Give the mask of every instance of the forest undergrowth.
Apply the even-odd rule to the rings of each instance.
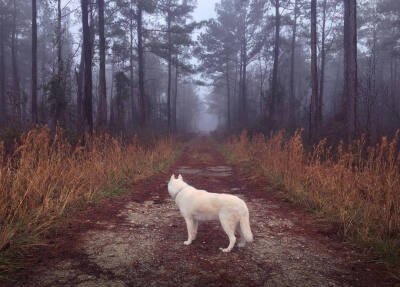
[[[125,191],[133,183],[149,177],[166,166],[172,161],[175,151],[172,137],[162,138],[147,146],[139,142],[135,136],[129,142],[106,134],[86,136],[85,145],[72,145],[60,128],[52,136],[48,127],[44,127],[31,130],[21,136],[12,153],[5,152],[4,143],[0,144],[0,276],[18,267],[12,261],[34,246],[43,244],[41,238],[57,220],[75,208],[80,208],[90,202]]]
[[[400,159],[398,155],[399,143],[399,137],[398,132],[394,139],[390,141],[384,136],[376,146],[367,146],[365,136],[347,146],[342,142],[336,147],[329,146],[326,140],[322,140],[310,151],[306,151],[302,138],[302,132],[298,131],[290,138],[286,137],[284,130],[268,136],[260,134],[249,138],[246,132],[232,138],[224,144],[224,152],[229,159],[240,166],[242,170],[249,173],[249,178],[255,181],[267,178],[268,182],[284,191],[284,195],[294,202],[309,210],[320,213],[331,221],[338,225],[345,238],[350,239],[377,255],[382,262],[394,264],[398,264],[400,257]]]

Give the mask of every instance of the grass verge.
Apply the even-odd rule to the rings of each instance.
[[[302,136],[300,131],[290,138],[285,137],[282,131],[269,136],[259,135],[254,136],[250,139],[244,131],[239,137],[234,137],[223,145],[224,155],[232,162],[238,165],[245,171],[250,168],[254,173],[251,179],[256,181],[266,177],[271,184],[279,187],[291,201],[301,205],[306,209],[322,214],[337,225],[344,236],[361,246],[377,255],[378,261],[394,265],[398,265],[400,261],[400,159],[398,155],[398,135],[391,142],[384,137],[377,146],[367,147],[364,137],[347,146],[342,143],[336,149],[327,145],[325,139],[318,143],[311,152],[305,151],[302,141]]]
[[[114,138],[106,134],[100,135],[86,136],[85,145],[72,146],[60,128],[55,134],[51,135],[47,127],[32,130],[22,135],[12,154],[7,154],[0,143],[0,279],[6,279],[8,273],[22,268],[17,259],[22,257],[33,247],[44,244],[42,238],[54,224],[67,214],[72,213],[77,209],[84,209],[88,204],[121,194],[128,191],[128,187],[133,183],[146,179],[169,165],[177,155],[174,146],[174,139],[169,137],[158,140],[146,148],[134,136],[129,143],[119,138]]]

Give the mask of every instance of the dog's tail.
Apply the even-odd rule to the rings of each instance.
[[[253,240],[253,235],[250,228],[249,217],[249,215],[248,210],[240,219],[240,226],[242,233],[244,237],[247,242],[252,242]]]

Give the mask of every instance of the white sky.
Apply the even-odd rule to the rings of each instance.
[[[197,0],[197,6],[193,14],[194,20],[199,21],[203,20],[207,20],[216,16],[214,8],[216,3],[220,1],[218,0]]]
[[[214,12],[215,4],[220,1],[218,0],[197,0],[197,6],[193,14],[193,18],[197,21],[206,20],[216,16],[215,11]],[[72,9],[74,9],[80,7],[80,1],[78,0],[61,0],[61,5],[63,8],[66,4],[67,5]]]

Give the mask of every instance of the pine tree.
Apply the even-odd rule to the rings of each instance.
[[[107,125],[107,97],[106,74],[106,45],[105,34],[104,11],[104,0],[97,0],[98,8],[98,14],[99,20],[98,24],[99,32],[99,45],[100,63],[99,78],[100,84],[99,98],[98,125],[103,128]]]
[[[357,10],[356,0],[345,0],[344,3],[344,71],[345,78],[344,89],[344,107],[346,118],[346,125],[347,141],[350,142],[355,137],[357,130],[357,103],[358,87],[357,64],[357,18],[356,14]]]

